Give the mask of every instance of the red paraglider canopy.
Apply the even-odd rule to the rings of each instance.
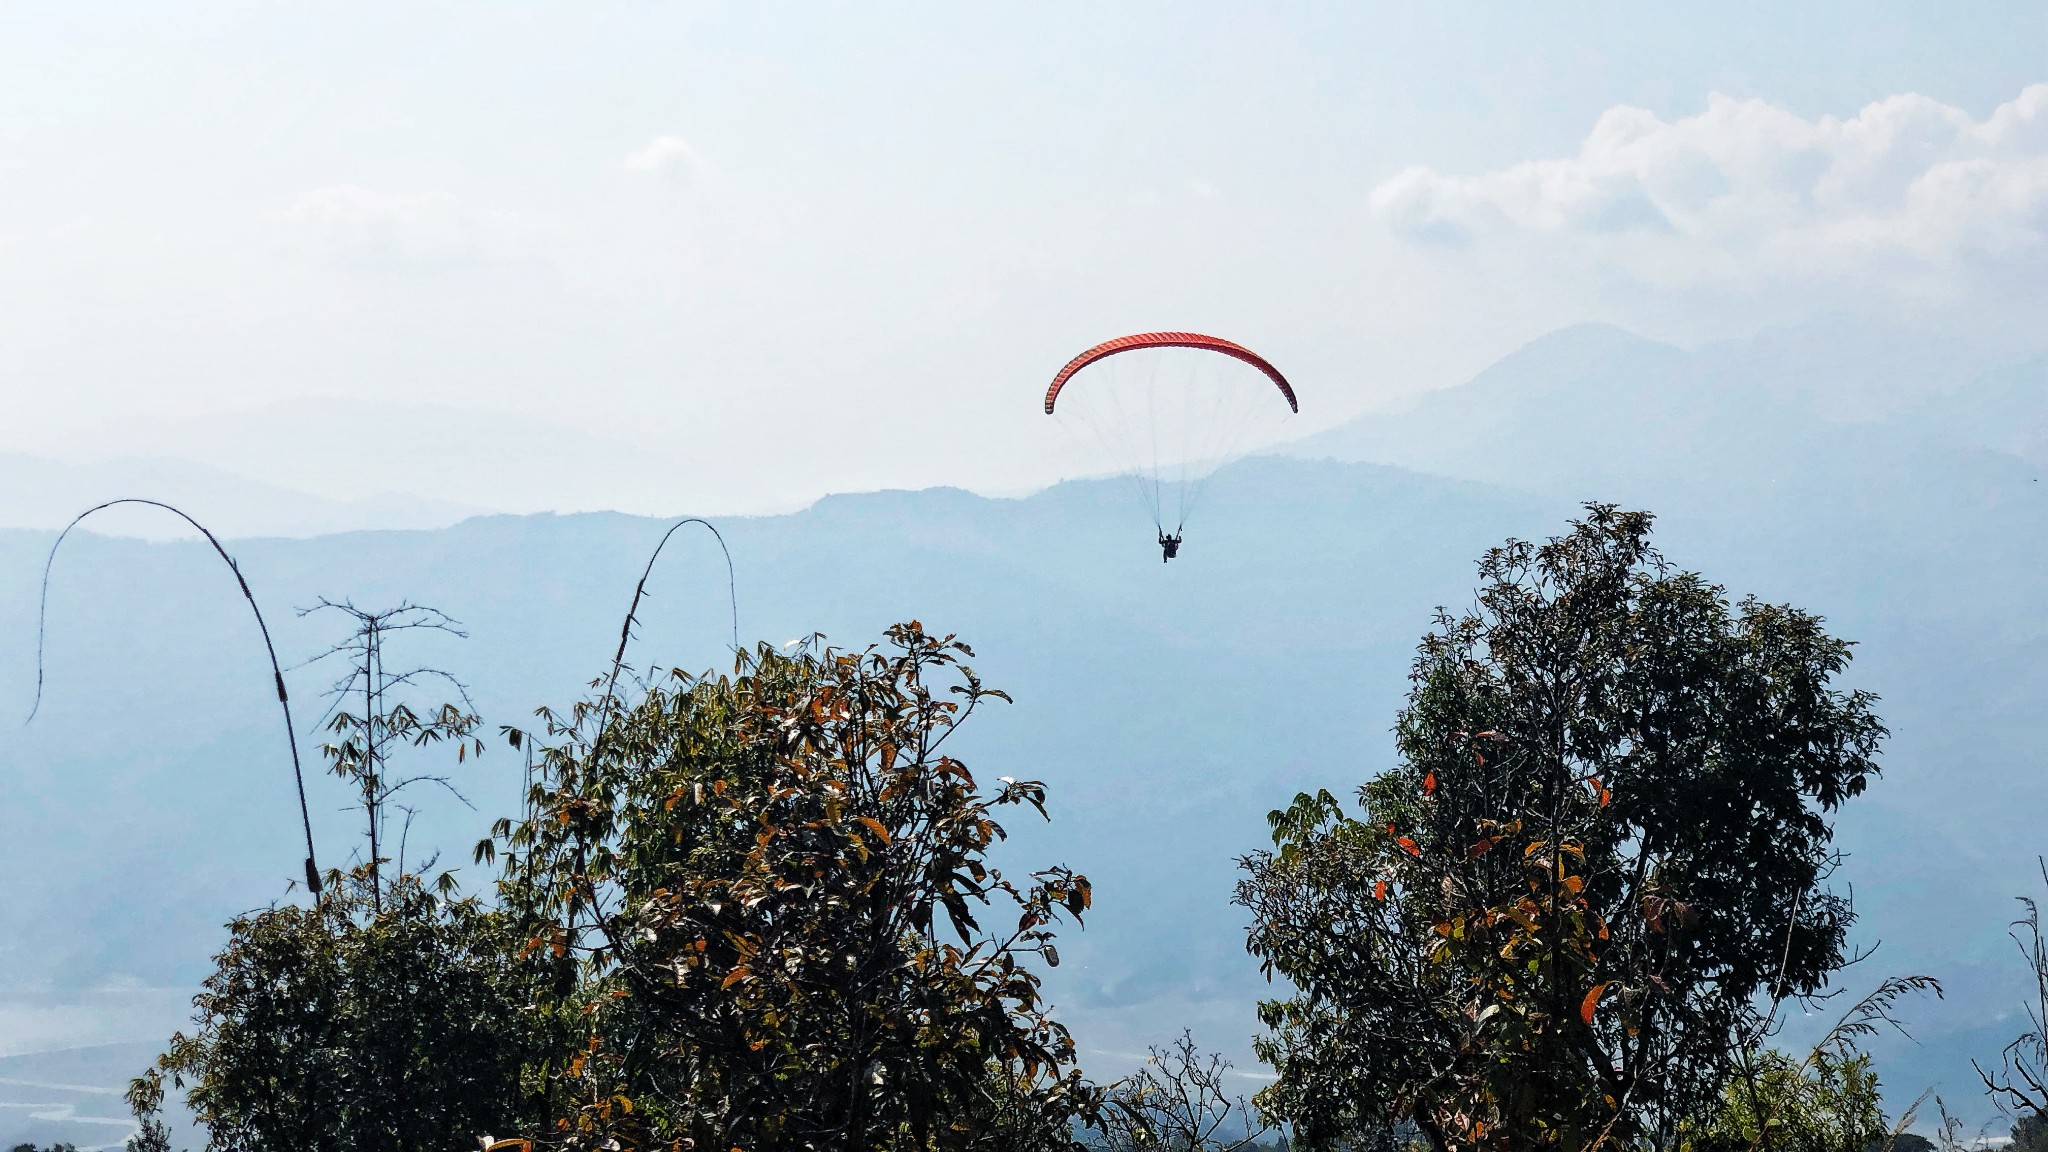
[[[1271,363],[1250,349],[1225,339],[1191,332],[1153,332],[1125,336],[1106,341],[1088,349],[1069,361],[1052,380],[1045,397],[1044,410],[1048,415],[1052,414],[1061,389],[1080,370],[1104,358],[1124,352],[1147,348],[1184,347],[1215,352],[1232,357],[1252,366],[1271,379],[1286,399],[1292,411],[1298,412],[1298,403],[1291,385]]]

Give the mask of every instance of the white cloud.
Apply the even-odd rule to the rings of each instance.
[[[1775,280],[1852,282],[1873,277],[1918,286],[1978,271],[2031,273],[2048,267],[2048,84],[2036,84],[1980,122],[1961,109],[1908,93],[1872,103],[1853,117],[1809,120],[1762,100],[1713,95],[1702,114],[1667,122],[1642,109],[1618,106],[1601,115],[1575,157],[1535,160],[1476,176],[1450,176],[1422,166],[1402,172],[1373,190],[1372,208],[1397,234],[1417,244],[1475,248],[1531,245],[1553,260],[1586,261],[1650,284],[1678,288]]]
[[[648,173],[686,180],[698,175],[705,167],[704,161],[687,141],[675,135],[663,135],[655,138],[642,148],[627,157],[623,165],[628,171]]]
[[[422,267],[458,265],[520,254],[531,231],[528,222],[515,213],[473,211],[450,193],[389,194],[354,185],[319,188],[303,195],[294,206],[276,216],[292,246],[347,265],[374,267]]]

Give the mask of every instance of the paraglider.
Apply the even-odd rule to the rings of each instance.
[[[1163,563],[1178,556],[1187,520],[1214,469],[1262,441],[1280,423],[1299,411],[1291,383],[1262,355],[1233,341],[1194,332],[1144,332],[1105,341],[1077,354],[1053,378],[1044,396],[1044,411],[1072,429],[1115,472],[1130,481],[1153,518]]]

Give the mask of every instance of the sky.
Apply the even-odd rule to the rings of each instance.
[[[337,501],[394,493],[465,508],[727,512],[787,510],[831,491],[940,484],[1014,493],[1100,464],[1036,412],[1045,379],[1076,350],[1111,335],[1162,327],[1214,332],[1260,349],[1297,382],[1305,433],[1466,377],[1543,332],[1594,319],[1688,346],[1841,312],[2035,349],[2048,311],[2048,7],[2035,3],[1582,4],[1225,4],[1166,4],[16,4],[0,7],[0,450],[60,461],[174,457]]]

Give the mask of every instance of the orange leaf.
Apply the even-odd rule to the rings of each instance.
[[[1426,796],[1432,796],[1437,786],[1437,780],[1432,772],[1425,775],[1423,782],[1424,791]]]
[[[1588,1025],[1592,1024],[1596,1008],[1609,982],[1603,982],[1593,986],[1582,1002],[1580,1013],[1583,1022]]]
[[[1398,845],[1409,854],[1413,856],[1419,857],[1420,853],[1419,848],[1411,838],[1405,837],[1400,837],[1397,841]]]
[[[885,827],[875,818],[867,816],[861,816],[856,818],[858,822],[862,824],[879,837],[885,846],[891,843],[892,839]]]
[[[1383,879],[1375,882],[1374,891],[1374,898],[1379,901],[1384,902],[1386,896],[1387,886],[1386,881]]]
[[[725,977],[720,986],[722,990],[738,982],[747,978],[750,974],[746,966],[740,966],[735,968]]]

